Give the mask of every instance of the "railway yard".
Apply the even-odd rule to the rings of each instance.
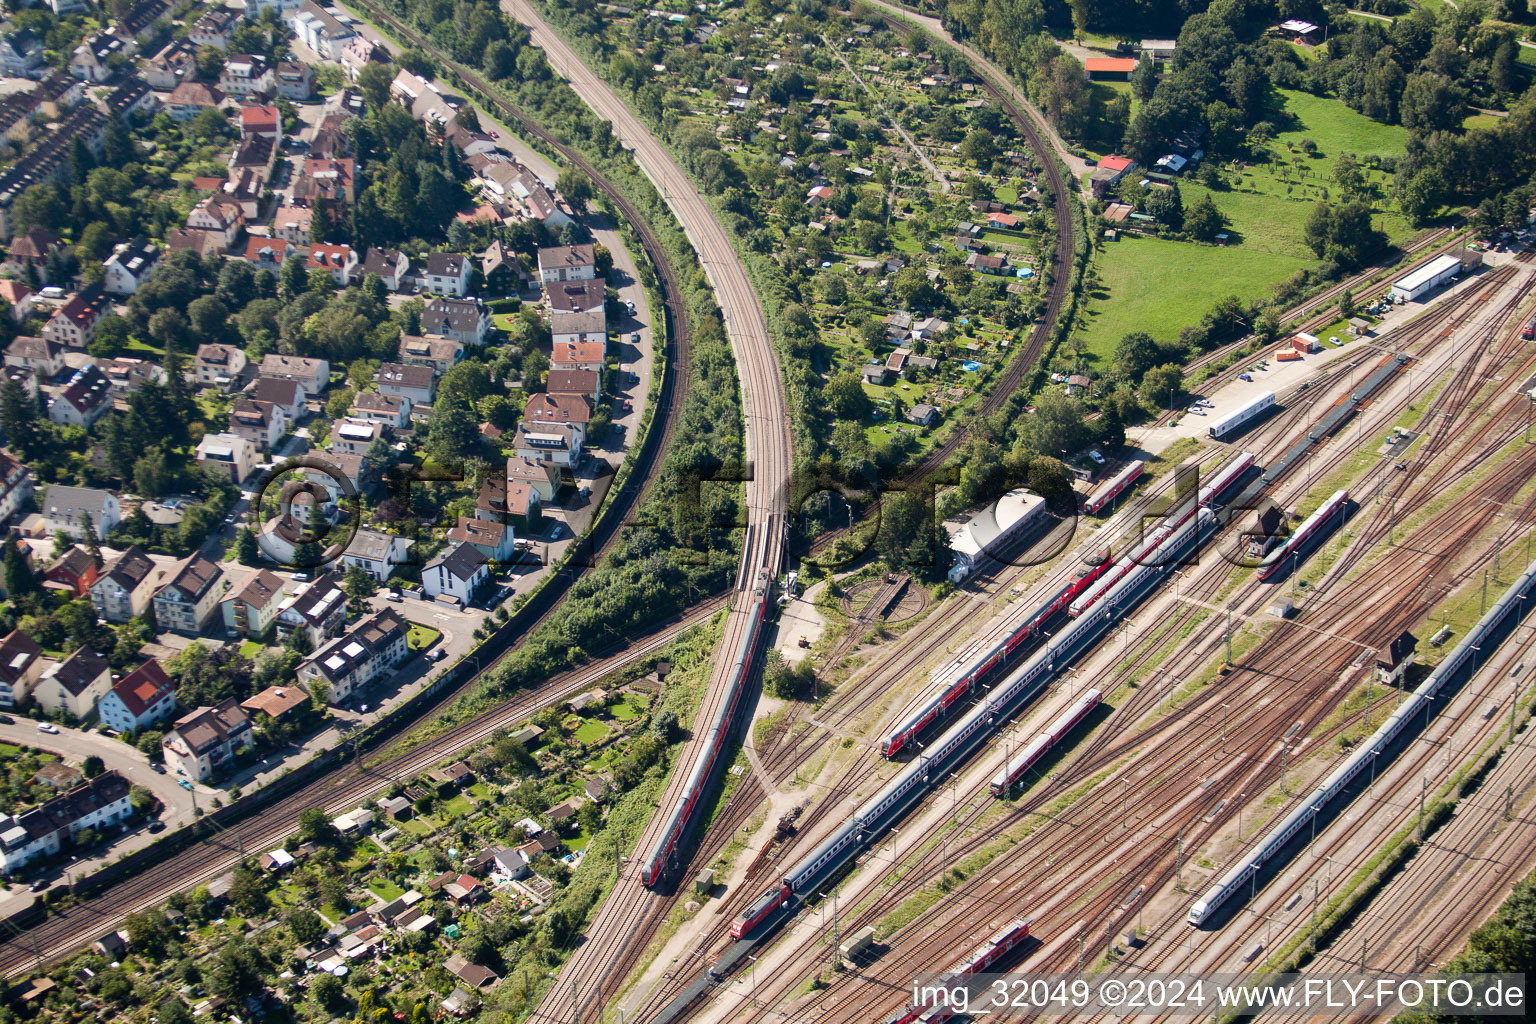
[[[1489,269],[1404,325],[1324,369],[1234,442],[1204,444],[1190,460],[1208,480],[1240,452],[1252,452],[1258,479],[1218,496],[1251,507],[1261,495],[1302,516],[1347,490],[1349,518],[1267,583],[1242,561],[1247,514],[1234,512],[1150,591],[1117,604],[1095,647],[1064,652],[1049,684],[976,753],[946,761],[942,736],[963,727],[963,704],[921,733],[928,745],[895,760],[921,773],[930,749],[939,765],[916,807],[858,832],[847,870],[818,870],[796,883],[794,866],[863,817],[862,805],[893,776],[882,750],[893,728],[919,719],[946,656],[972,662],[1073,583],[1089,556],[1168,502],[1165,475],[1103,524],[1057,524],[1037,542],[1039,552],[1069,551],[1042,566],[1004,568],[945,602],[855,670],[810,720],[778,719],[755,750],[773,785],[805,808],[794,837],[738,856],[719,904],[697,913],[618,1001],[629,1019],[862,1021],[899,1010],[912,975],[939,966],[1021,914],[1032,920],[1018,970],[1244,970],[1296,952],[1319,927],[1333,936],[1314,962],[1358,968],[1362,949],[1372,969],[1406,970],[1447,956],[1532,864],[1518,841],[1529,796],[1522,666],[1533,631],[1522,625],[1415,719],[1408,737],[1320,815],[1306,844],[1244,883],[1219,928],[1191,928],[1189,908],[1229,867],[1242,865],[1273,826],[1404,700],[1404,687],[1373,682],[1378,660],[1404,630],[1428,640],[1448,604],[1458,619],[1435,647],[1420,643],[1420,666],[1446,655],[1480,612],[1479,591],[1491,605],[1522,571],[1531,529],[1530,449],[1524,445],[1529,385],[1536,354],[1519,336],[1534,284],[1525,261]],[[1457,801],[1416,857],[1365,906],[1332,923],[1372,872],[1362,864],[1418,827],[1421,788],[1431,804]],[[1003,762],[1090,690],[1104,694],[1085,726],[1051,748],[1002,802],[988,788]],[[701,847],[701,864],[765,797],[758,776],[735,791]],[[1471,794],[1457,799],[1465,779],[1513,727],[1516,741]],[[875,945],[843,964],[835,943],[873,925]],[[1327,435],[1302,443],[1370,381],[1380,382]],[[1050,646],[1067,626],[1060,611],[1019,652]],[[1013,678],[1007,665],[982,676],[971,703]],[[784,876],[792,878],[787,910],[759,913]],[[1380,442],[1407,419],[1415,440],[1401,447]],[[755,921],[745,932],[756,944],[731,942],[731,922]],[[1273,614],[1279,598],[1295,599],[1292,618]],[[1477,856],[1496,837],[1502,857]]]

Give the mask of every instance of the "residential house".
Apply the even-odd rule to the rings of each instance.
[[[423,280],[424,289],[436,295],[463,297],[468,290],[473,266],[466,256],[455,253],[432,252],[428,255]]]
[[[111,311],[111,303],[102,287],[92,283],[68,300],[49,320],[43,329],[43,336],[69,348],[84,349],[94,337],[96,327],[102,317]]]
[[[401,564],[405,564],[412,543],[408,538],[364,528],[355,532],[342,555],[342,564],[346,566],[359,566],[380,583],[386,582]]]
[[[432,334],[457,340],[466,345],[481,345],[485,343],[492,326],[490,309],[477,298],[436,297],[426,304],[422,317],[422,330],[424,334]]]
[[[422,567],[422,584],[425,595],[435,599],[445,596],[455,599],[462,605],[470,604],[476,593],[489,577],[489,565],[484,556],[474,547],[466,543],[458,543],[447,549]]]
[[[385,48],[362,36],[355,36],[344,45],[338,60],[351,81],[355,81],[363,68],[371,63],[390,64],[390,55]]]
[[[87,647],[81,647],[67,658],[48,667],[32,689],[31,696],[46,712],[53,713],[63,711],[79,720],[84,720],[91,714],[99,700],[110,690],[112,683],[111,668],[106,659]]]
[[[126,62],[130,56],[130,48],[124,40],[113,35],[101,34],[84,40],[73,50],[68,66],[69,73],[82,81],[95,84],[105,82],[117,74],[113,64],[119,61]]]
[[[387,609],[367,617],[345,635],[335,639],[299,665],[296,676],[313,693],[318,683],[328,688],[328,700],[334,704],[343,704],[355,693],[391,672],[407,655],[408,624],[393,609]]]
[[[32,500],[33,493],[33,484],[28,467],[6,450],[0,448],[0,525],[11,519]]]
[[[201,230],[218,239],[221,248],[228,248],[245,228],[246,218],[240,203],[216,194],[202,199],[189,213],[186,224],[189,229]]]
[[[229,413],[229,433],[248,442],[261,452],[268,453],[274,450],[287,432],[288,420],[281,407],[269,402],[261,402],[242,396],[234,400]]]
[[[295,102],[306,102],[314,95],[314,71],[309,65],[297,62],[282,61],[277,65],[274,78],[276,96]]]
[[[40,279],[47,283],[46,264],[51,253],[62,247],[62,241],[57,235],[45,228],[34,226],[12,240],[8,255],[9,261],[23,267],[29,267],[39,273]]]
[[[257,379],[249,394],[252,400],[258,403],[274,405],[282,413],[288,423],[295,423],[305,415],[307,394],[303,385],[295,380],[262,377]]]
[[[85,597],[99,576],[100,568],[92,555],[77,545],[71,545],[44,573],[44,587],[61,591],[73,598]]]
[[[434,396],[436,383],[433,370],[427,366],[384,363],[375,376],[380,394],[409,399],[414,405],[430,405]]]
[[[520,425],[514,437],[512,444],[517,455],[523,458],[549,462],[564,468],[573,469],[582,463],[582,429],[570,423],[541,424],[528,424]]]
[[[501,518],[493,520],[482,516],[478,505],[476,517],[460,516],[456,527],[449,532],[447,540],[452,544],[471,547],[486,562],[508,563],[516,553],[514,526],[506,514],[505,486],[499,489],[502,496],[499,505]],[[496,490],[494,481],[487,481],[482,487],[482,497],[488,486]]]
[[[164,91],[174,90],[180,83],[196,75],[196,48],[185,40],[173,40],[145,64],[141,72],[144,81],[152,88]]]
[[[548,371],[546,386],[546,392],[551,395],[570,395],[586,397],[594,406],[599,402],[601,377],[597,372],[589,370],[561,368]]]
[[[49,536],[60,531],[74,538],[84,537],[84,522],[88,517],[98,538],[103,538],[119,524],[121,518],[119,498],[114,494],[106,490],[51,484],[39,501],[43,528]]]
[[[1006,255],[1000,254],[982,254],[973,252],[967,257],[966,264],[970,268],[985,274],[1002,274],[1009,265]]]
[[[198,467],[206,469],[216,469],[226,474],[232,483],[239,484],[249,477],[257,465],[258,446],[250,440],[234,433],[206,434],[196,447],[196,460]]]
[[[109,116],[119,118],[125,123],[131,124],[135,119],[134,115],[142,112],[147,116],[153,114],[158,107],[158,99],[147,84],[142,79],[135,77],[117,84],[109,93],[97,99]]]
[[[410,272],[410,261],[402,252],[371,247],[367,251],[362,269],[364,274],[373,274],[379,277],[388,291],[397,292],[404,289]]]
[[[121,396],[136,390],[149,381],[164,383],[166,379],[165,371],[159,364],[140,357],[115,357],[108,360],[99,360],[97,364],[98,368],[108,380],[112,394],[116,396]]]
[[[328,272],[339,285],[345,286],[351,282],[352,276],[358,265],[357,256],[349,245],[317,243],[311,246],[306,263],[306,267],[308,271],[321,270]]]
[[[400,364],[427,366],[440,376],[464,359],[464,343],[455,339],[436,336],[403,335],[398,345],[398,360]]]
[[[48,403],[48,415],[50,420],[58,424],[88,428],[113,409],[110,381],[93,365],[89,365],[76,371],[62,391]]]
[[[274,72],[264,56],[252,54],[228,55],[219,77],[219,88],[227,95],[241,97],[266,96],[273,92],[275,79]]]
[[[0,73],[7,77],[35,78],[45,69],[44,53],[45,45],[43,39],[30,29],[22,29],[4,34],[0,39]]]
[[[260,188],[273,176],[278,156],[278,144],[276,140],[264,135],[254,135],[242,139],[234,148],[229,161],[232,182],[237,187],[247,179],[256,182],[257,192],[253,206],[247,207],[242,196],[238,198],[248,219],[255,217],[259,211]],[[227,184],[224,194],[230,195]]]
[[[17,336],[5,350],[4,366],[26,367],[44,380],[53,380],[64,368],[64,345],[47,338],[31,336]]]
[[[113,255],[105,261],[103,287],[109,294],[130,295],[135,293],[157,264],[159,256],[159,248],[142,235],[133,240],[116,246]]]
[[[124,624],[134,617],[144,615],[149,606],[161,575],[150,556],[136,546],[131,546],[107,565],[90,589],[92,603],[99,617],[110,623]]]
[[[258,20],[265,11],[273,9],[285,23],[291,20],[291,15],[301,7],[303,0],[246,0],[243,13],[246,20]]]
[[[1090,189],[1097,198],[1110,193],[1126,174],[1137,166],[1136,162],[1130,158],[1118,155],[1110,155],[1100,159],[1090,176]]]
[[[200,708],[176,720],[173,728],[163,738],[163,753],[166,765],[192,782],[199,782],[222,773],[232,767],[238,754],[252,746],[254,741],[251,719],[234,697],[215,706]]]
[[[574,342],[567,341],[554,344],[551,357],[551,368],[586,370],[600,374],[605,367],[605,342],[594,341]]]
[[[606,314],[605,284],[601,281],[594,279],[550,283],[545,288],[545,296],[553,314],[568,313]]]
[[[187,37],[188,41],[197,47],[212,46],[224,51],[227,48],[230,36],[241,23],[241,12],[227,7],[215,7],[210,9],[192,24]]]
[[[259,373],[263,377],[294,381],[300,384],[308,395],[317,395],[324,391],[329,384],[330,368],[329,360],[286,355],[268,352],[263,358]]]
[[[223,233],[196,229],[172,228],[166,232],[166,249],[171,252],[190,250],[204,258],[213,257],[222,257],[226,246]]]
[[[343,49],[357,34],[348,23],[343,21],[332,13],[319,7],[313,0],[304,0],[293,17],[291,23],[294,32],[307,47],[326,60],[338,60]]]
[[[516,254],[496,238],[481,255],[481,270],[487,291],[492,294],[512,295],[520,291],[527,277]]]
[[[330,429],[327,448],[331,452],[360,456],[366,455],[374,442],[386,437],[387,429],[383,424],[377,421],[366,421],[343,418],[335,421]]]
[[[164,0],[140,0],[118,16],[112,29],[115,33],[138,44],[147,43],[157,38],[160,33],[157,24],[170,16],[170,5]]]
[[[309,702],[311,696],[301,687],[293,684],[284,686],[271,686],[241,703],[241,707],[254,717],[259,714],[273,721],[281,720]]]
[[[538,249],[538,265],[541,284],[546,285],[564,281],[587,280],[596,278],[595,246],[589,244],[572,246],[548,247]]]
[[[331,200],[349,207],[355,200],[355,182],[354,161],[349,158],[325,158],[310,156],[305,159],[302,172],[291,192],[291,200],[294,204],[313,206],[317,200]]]
[[[273,239],[280,240],[297,246],[306,245],[310,237],[313,214],[313,210],[304,207],[292,206],[282,206],[274,214],[270,227],[270,233]],[[279,256],[278,263],[284,257]]]
[[[884,386],[890,383],[890,372],[884,363],[872,361],[865,363],[861,369],[861,376],[865,384],[876,386]]]
[[[181,122],[192,120],[205,110],[222,108],[226,98],[222,91],[215,86],[192,80],[184,80],[169,93],[164,102],[164,108],[168,116],[174,121]]]
[[[312,649],[317,649],[329,638],[339,635],[347,619],[347,598],[340,586],[340,573],[327,573],[312,582],[299,585],[292,594],[281,602],[276,617],[278,639],[285,643],[295,630],[303,630],[308,634]]]
[[[291,256],[302,251],[297,244],[291,243],[285,239],[265,236],[253,236],[247,239],[245,254],[245,259],[257,270],[269,270],[275,277],[280,271],[283,263]]]
[[[0,279],[0,297],[9,305],[12,319],[18,323],[23,322],[34,310],[36,297],[28,286],[19,281],[11,279]]]
[[[97,713],[101,722],[109,728],[120,733],[135,732],[163,720],[173,712],[176,706],[175,686],[159,661],[149,660],[116,682],[97,704]]]
[[[374,392],[360,392],[355,396],[350,417],[355,420],[380,424],[389,429],[403,429],[409,424],[412,404],[410,398]]]
[[[227,632],[250,638],[262,637],[272,625],[285,596],[286,579],[262,568],[249,577],[244,585],[221,602],[222,619]]]
[[[194,360],[195,379],[198,385],[219,387],[227,390],[237,382],[245,371],[248,364],[248,359],[243,349],[236,346],[214,343],[199,345]]]
[[[40,645],[30,636],[13,630],[0,641],[0,706],[11,707],[25,699],[41,676],[48,662]]]
[[[585,396],[539,393],[530,396],[525,406],[522,419],[525,426],[531,429],[539,429],[552,424],[570,424],[579,428],[579,442],[584,443],[586,429],[593,412],[593,405]]]
[[[529,488],[533,491],[535,503],[552,502],[559,485],[559,474],[550,464],[533,459],[514,456],[507,459],[505,474],[507,493],[508,512],[519,515],[527,515],[515,508],[514,492],[521,486]]]
[[[603,313],[578,313],[556,312],[551,316],[551,330],[553,343],[556,347],[568,344],[594,343],[605,347],[607,337],[606,318]]]
[[[56,859],[63,849],[65,841],[87,828],[100,832],[110,829],[128,819],[135,813],[130,798],[131,784],[115,771],[107,771],[28,811],[0,817],[0,872],[13,876],[36,860],[43,858]]]
[[[167,582],[154,593],[153,605],[157,622],[161,629],[192,635],[202,632],[230,584],[221,566],[195,552],[180,564]]]

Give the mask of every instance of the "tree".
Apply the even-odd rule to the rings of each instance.
[[[295,940],[303,944],[313,943],[323,938],[327,930],[325,922],[313,911],[305,907],[294,907],[288,911],[284,918],[284,922]]]
[[[341,980],[328,973],[322,972],[314,976],[310,986],[310,995],[314,1002],[328,1013],[337,1013],[346,1006],[346,989]]]
[[[139,733],[135,744],[136,748],[153,762],[163,761],[163,743],[164,733],[158,730],[150,729]]]
[[[104,762],[99,756],[93,755],[89,755],[82,761],[82,772],[86,779],[94,778],[104,772],[105,768]]]
[[[241,564],[248,565],[256,565],[260,559],[259,545],[253,532],[250,528],[242,526],[237,532],[236,543],[236,557]]]
[[[157,799],[150,790],[141,786],[133,786],[130,790],[129,798],[131,806],[138,814],[147,814],[158,804]]]
[[[1184,229],[1194,238],[1201,241],[1212,241],[1222,228],[1225,221],[1208,193],[1202,193],[1184,213]]]
[[[1144,331],[1132,331],[1123,336],[1116,348],[1114,360],[1114,369],[1119,376],[1130,382],[1134,383],[1141,380],[1143,374],[1155,364],[1159,355],[1157,344],[1150,334]]]
[[[470,403],[460,391],[441,389],[433,405],[426,452],[435,460],[446,463],[457,462],[476,453],[479,448],[480,436]]]
[[[1340,317],[1346,319],[1354,317],[1356,313],[1356,307],[1351,290],[1346,289],[1339,295],[1338,307]]]
[[[780,699],[792,699],[796,697],[800,681],[794,668],[790,666],[779,650],[771,647],[765,658],[763,672],[763,688],[770,696]]]
[[[572,166],[566,166],[561,169],[557,178],[556,187],[558,193],[564,197],[572,208],[578,213],[585,213],[593,194],[593,188],[590,179],[580,170]]]
[[[824,401],[835,418],[861,422],[870,414],[870,401],[864,390],[861,376],[851,371],[831,375],[822,391]]]
[[[372,576],[359,565],[351,565],[344,576],[341,587],[349,599],[354,610],[359,610],[365,606],[367,600],[377,592],[378,584]]]
[[[395,74],[393,68],[388,64],[377,62],[370,62],[359,71],[356,82],[358,88],[371,110],[378,111],[388,103],[391,85]]]
[[[229,893],[230,902],[235,908],[248,917],[260,914],[268,907],[268,900],[264,884],[260,875],[242,862],[236,865]]]
[[[315,807],[301,811],[298,824],[298,838],[300,843],[309,842],[334,845],[341,837],[323,808]]]
[[[1447,76],[1434,73],[1417,73],[1407,76],[1399,107],[1402,124],[1411,131],[1423,135],[1431,132],[1453,129],[1460,124],[1464,111],[1465,98],[1460,88]]]
[[[38,586],[37,579],[28,566],[25,557],[21,554],[14,535],[8,535],[4,541],[5,546],[3,558],[3,580],[7,596],[14,600],[22,595],[35,591]]]
[[[38,420],[37,403],[16,380],[8,378],[0,386],[0,427],[8,444],[25,458],[35,450]]]
[[[1139,101],[1145,102],[1151,99],[1157,83],[1157,77],[1155,63],[1150,54],[1143,54],[1131,76],[1130,83],[1132,92]]]
[[[1168,363],[1150,368],[1143,376],[1139,393],[1144,400],[1153,405],[1173,407],[1175,398],[1182,393],[1183,385],[1182,369],[1178,364]]]
[[[183,1001],[174,994],[166,998],[158,1005],[157,1012],[159,1024],[193,1024],[194,1019]]]

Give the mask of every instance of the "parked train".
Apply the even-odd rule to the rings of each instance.
[[[1288,565],[1291,570],[1295,569],[1300,559],[1306,555],[1310,545],[1326,536],[1334,516],[1338,515],[1338,524],[1343,522],[1349,500],[1349,491],[1341,489],[1332,495],[1292,533],[1285,543],[1268,555],[1261,564],[1258,573],[1258,579],[1268,581],[1285,572]]]
[[[1003,797],[1009,792],[1017,780],[1057,744],[1099,704],[1103,693],[1097,689],[1091,689],[1053,722],[1047,729],[1039,734],[1015,756],[1007,760],[992,781],[991,790],[994,796]]]
[[[652,887],[663,877],[670,857],[674,854],[692,816],[709,784],[713,771],[735,722],[735,713],[745,691],[758,640],[769,612],[772,580],[765,569],[759,572],[749,606],[750,625],[737,651],[727,686],[727,691],[705,733],[706,746],[691,771],[679,803],[674,806],[659,838],[641,871],[642,883]]]
[[[736,921],[743,935],[792,895],[802,896],[861,850],[869,839],[881,835],[887,822],[905,811],[937,781],[947,777],[942,768],[972,752],[1021,701],[1036,694],[1054,677],[1057,667],[1102,636],[1109,627],[1115,609],[1139,599],[1144,587],[1165,572],[1189,548],[1199,543],[1217,524],[1217,514],[1210,506],[1219,503],[1220,494],[1242,476],[1225,470],[1198,494],[1199,512],[1190,516],[1179,512],[1185,524],[1167,536],[1157,562],[1137,567],[1100,599],[1104,615],[1093,614],[1072,620],[1043,647],[1023,660],[947,730],[932,740],[921,757],[907,764],[843,824],[790,869],[778,886],[763,895]],[[1252,463],[1252,454],[1245,453],[1233,466],[1240,464],[1244,472]]]
[[[1083,513],[1091,515],[1096,514],[1130,488],[1143,474],[1145,463],[1141,460],[1136,460],[1127,465],[1123,470],[1095,492],[1084,502]]]
[[[1276,405],[1274,392],[1265,392],[1247,405],[1229,415],[1208,428],[1208,436],[1219,440],[1231,434],[1242,432],[1259,418],[1267,414]]]
[[[1536,563],[1532,564],[1454,649],[1397,708],[1368,740],[1360,745],[1249,852],[1242,854],[1241,863],[1224,874],[1189,911],[1188,921],[1200,927],[1224,903],[1247,885],[1254,874],[1279,857],[1291,840],[1308,825],[1390,746],[1410,724],[1426,722],[1442,689],[1460,678],[1464,670],[1475,670],[1475,658],[1480,649],[1489,658],[1504,636],[1500,632],[1513,614],[1516,625],[1525,614],[1525,604],[1536,581]]]
[[[978,683],[995,668],[1004,663],[1029,639],[1041,635],[1044,625],[1066,608],[1077,594],[1094,583],[1111,563],[1107,552],[1103,552],[1101,561],[1082,572],[1079,577],[1059,590],[1018,620],[1016,625],[999,638],[982,637],[930,674],[931,691],[928,697],[889,732],[881,743],[882,755],[893,758],[931,725],[945,715],[955,703],[972,692]]]
[[[1251,452],[1243,452],[1219,470],[1208,482],[1201,486],[1193,500],[1185,498],[1173,507],[1154,530],[1102,574],[1095,585],[1082,592],[1069,606],[1069,614],[1075,619],[1091,609],[1112,589],[1135,570],[1146,567],[1163,568],[1169,563],[1162,547],[1167,539],[1187,523],[1198,508],[1208,508],[1228,489],[1244,476],[1256,459]]]
[[[1029,936],[1029,920],[1015,920],[985,942],[963,960],[938,976],[931,984],[936,988],[945,988],[962,983],[971,976],[986,973]],[[887,1017],[882,1024],[908,1024],[947,1021],[960,1011],[941,1003],[934,1006],[923,1004],[911,1005]]]

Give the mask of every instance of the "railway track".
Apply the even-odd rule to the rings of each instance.
[[[890,909],[887,907],[877,907],[866,915],[859,917],[849,922],[847,927],[851,928],[856,927],[862,922],[878,916],[878,911],[882,909]],[[930,865],[920,864],[916,864],[909,866],[904,864],[899,867],[893,867],[893,871],[898,870],[906,869],[909,874],[913,871],[925,872],[926,874],[931,875]],[[1053,792],[1070,786],[1073,780],[1072,776],[1066,774],[1053,788]],[[951,847],[950,853],[953,860],[957,860],[967,852],[967,848],[961,844],[956,844],[960,848]],[[1105,750],[1105,756],[1111,759],[1118,758],[1123,758],[1128,756],[1126,751],[1118,749]],[[952,941],[956,932],[947,926],[944,930],[944,936],[941,942],[940,948],[942,948],[942,942],[947,942]],[[1353,549],[1363,551],[1369,549],[1370,544],[1361,542],[1357,542]],[[1340,570],[1337,564],[1330,572],[1330,578],[1336,577],[1348,569]],[[1087,759],[1086,755],[1078,760],[1086,760],[1085,771],[1091,770],[1095,762]],[[931,967],[938,960],[934,959],[928,959],[921,962]],[[789,974],[796,979],[803,977],[803,974],[795,971],[790,971]],[[1239,742],[1239,737],[1236,732],[1229,739],[1235,744]],[[916,840],[908,840],[909,845],[915,842],[920,846],[924,841],[923,837]],[[1429,388],[1429,382],[1427,381],[1420,385],[1420,390]],[[1084,866],[1078,865],[1073,869],[1080,872],[1084,870]],[[1460,401],[1449,395],[1445,400],[1448,401]],[[1145,690],[1137,691],[1139,695],[1144,694],[1148,694],[1150,690]],[[1113,684],[1106,684],[1105,689],[1113,689]],[[771,994],[768,999],[771,1005],[774,1001],[773,996]],[[1384,629],[1389,627],[1379,626],[1376,629]],[[972,795],[968,795],[966,799],[968,800],[972,799]],[[1403,609],[1399,609],[1399,614],[1403,613]],[[1463,408],[1465,408],[1465,402],[1462,402]],[[978,842],[983,842],[986,840],[978,840]],[[1426,329],[1426,335],[1430,332]],[[1145,700],[1150,698],[1138,698]],[[1102,810],[1109,810],[1109,808],[1101,809]],[[1134,711],[1130,713],[1134,716]],[[1377,530],[1381,529],[1378,525]],[[1230,810],[1228,815],[1230,818]]]

